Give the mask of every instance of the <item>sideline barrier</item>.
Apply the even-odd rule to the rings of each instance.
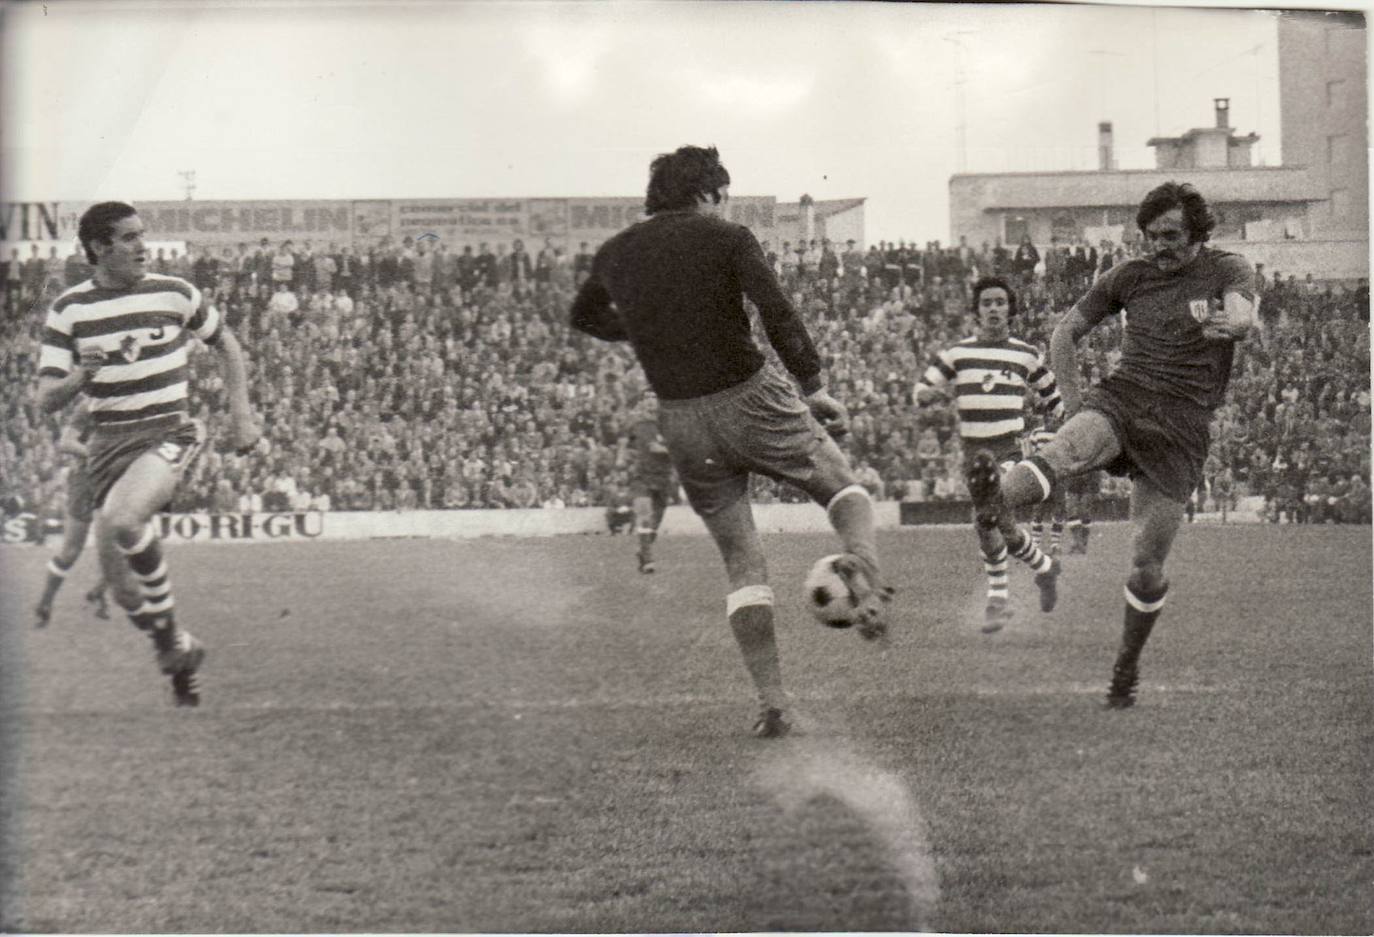
[[[247,514],[162,514],[157,519],[159,533],[167,543],[254,543],[311,540],[417,539],[463,539],[490,536],[533,537],[607,533],[605,507],[561,509],[352,512],[294,512]],[[818,532],[830,530],[825,510],[812,504],[771,504],[754,506],[756,525],[761,532]],[[706,529],[698,517],[685,505],[674,505],[667,509],[661,530],[668,535],[705,535]],[[874,505],[879,527],[897,527],[900,522],[897,502],[881,502]]]
[[[900,504],[900,524],[905,525],[962,524],[971,523],[973,508],[971,500],[904,502]],[[1125,520],[1129,518],[1129,499],[1119,497],[1109,498],[1098,497],[1091,499],[1090,513],[1094,521]],[[1024,522],[1029,520],[1032,513],[1030,508],[1017,509],[1018,519]]]
[[[158,532],[166,543],[257,543],[324,540],[415,539],[465,539],[494,536],[511,537],[541,537],[577,534],[588,535],[608,533],[604,507],[563,509],[352,512],[291,512],[244,514],[158,514]],[[938,525],[969,525],[972,505],[963,501],[894,502],[874,502],[875,520],[879,530]],[[824,509],[812,504],[755,504],[755,524],[762,533],[828,532],[830,528]],[[699,518],[685,504],[668,507],[661,530],[666,536],[705,535],[707,531]],[[8,519],[0,528],[0,544],[32,544],[38,541],[38,519],[30,514]],[[1126,498],[1100,499],[1093,514],[1094,521],[1123,520],[1129,515]],[[1258,523],[1263,498],[1247,497],[1230,516],[1231,523]],[[1217,513],[1199,512],[1199,521],[1219,521]],[[46,539],[50,546],[61,532],[51,526]]]

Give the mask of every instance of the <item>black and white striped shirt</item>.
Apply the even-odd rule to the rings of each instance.
[[[46,319],[39,355],[39,376],[66,377],[76,365],[80,350],[93,344],[105,353],[106,361],[82,392],[89,398],[94,429],[148,425],[154,421],[174,418],[188,412],[188,341],[191,334],[208,343],[216,339],[222,322],[215,308],[203,302],[201,292],[187,281],[171,276],[148,274],[133,287],[113,289],[99,286],[90,279],[68,289],[53,302]]]
[[[1057,418],[1062,417],[1063,409],[1054,375],[1047,367],[1040,350],[1012,336],[998,342],[987,342],[973,335],[934,355],[917,388],[951,386],[955,397],[962,439],[988,448],[1014,443],[1025,430],[1025,400],[1028,389],[1033,388],[1038,395],[1038,409]]]

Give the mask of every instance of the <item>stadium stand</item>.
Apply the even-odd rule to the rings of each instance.
[[[267,245],[155,258],[154,268],[190,278],[214,298],[251,355],[254,404],[262,414],[271,450],[242,457],[217,450],[205,453],[171,506],[175,511],[379,510],[607,506],[624,497],[631,458],[624,423],[645,382],[628,350],[589,342],[566,327],[568,304],[586,261],[545,245],[533,258],[516,242],[479,255],[406,242],[353,253]],[[973,331],[966,290],[976,276],[993,271],[1016,279],[1024,312],[1013,331],[1044,348],[1055,320],[1100,272],[1130,256],[1127,245],[1050,245],[1032,262],[1019,250],[882,243],[863,251],[765,249],[817,341],[837,396],[850,405],[854,421],[848,445],[865,485],[879,499],[961,500],[958,441],[951,405],[913,407],[910,388],[933,351]],[[1290,522],[1369,522],[1370,432],[1368,284],[1321,283],[1276,272],[1261,285],[1263,328],[1239,348],[1229,400],[1216,414],[1204,504],[1263,495],[1265,517]],[[31,395],[45,304],[65,285],[89,274],[80,262],[46,265],[48,279],[0,277],[0,409],[0,489],[45,513],[61,513],[61,463],[56,450],[58,420],[39,414]],[[205,354],[194,354],[193,411],[216,433],[226,406]],[[1108,372],[1116,360],[1117,330],[1098,329],[1081,358],[1085,378]],[[760,502],[803,500],[801,495],[760,478],[753,493]]]

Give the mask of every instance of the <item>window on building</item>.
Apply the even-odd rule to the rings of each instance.
[[[1336,218],[1341,218],[1349,216],[1351,209],[1350,189],[1342,188],[1330,190],[1330,201],[1331,217]]]
[[[1332,134],[1327,136],[1327,168],[1334,168],[1343,162],[1348,138],[1347,134]]]
[[[1005,217],[1004,232],[1004,244],[1011,245],[1019,244],[1029,233],[1029,227],[1026,217],[1018,215]]]
[[[1056,239],[1062,244],[1070,243],[1081,235],[1081,228],[1074,218],[1066,213],[1053,217],[1051,224],[1051,236]]]
[[[1326,104],[1328,108],[1338,108],[1343,106],[1345,102],[1346,92],[1344,79],[1331,80],[1326,82]]]

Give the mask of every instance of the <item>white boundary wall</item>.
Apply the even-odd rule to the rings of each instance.
[[[352,512],[313,512],[212,515],[208,514],[170,514],[157,517],[159,534],[169,543],[203,542],[254,543],[299,540],[343,540],[421,538],[462,539],[490,536],[536,537],[607,532],[605,508],[561,509]],[[762,532],[818,532],[830,530],[825,510],[813,504],[771,504],[753,506],[757,525]],[[667,510],[661,530],[664,535],[703,535],[706,531],[701,521],[687,506],[672,506]],[[895,502],[874,503],[878,527],[891,528],[899,526],[899,505]]]
[[[540,537],[574,534],[603,534],[607,532],[605,508],[354,512],[311,512],[214,515],[206,514],[166,514],[157,516],[158,531],[167,543],[253,543],[320,540],[421,539],[466,539],[491,536]],[[757,528],[765,533],[825,532],[831,530],[824,509],[810,503],[753,505]],[[661,531],[666,536],[705,535],[704,524],[687,506],[679,505],[667,509]],[[875,502],[875,519],[880,530],[901,528],[899,502]],[[1258,523],[1257,510],[1263,499],[1246,497],[1229,519],[1233,523]],[[1198,513],[1200,521],[1219,520],[1219,514]],[[908,525],[902,529],[915,530],[924,525]]]

